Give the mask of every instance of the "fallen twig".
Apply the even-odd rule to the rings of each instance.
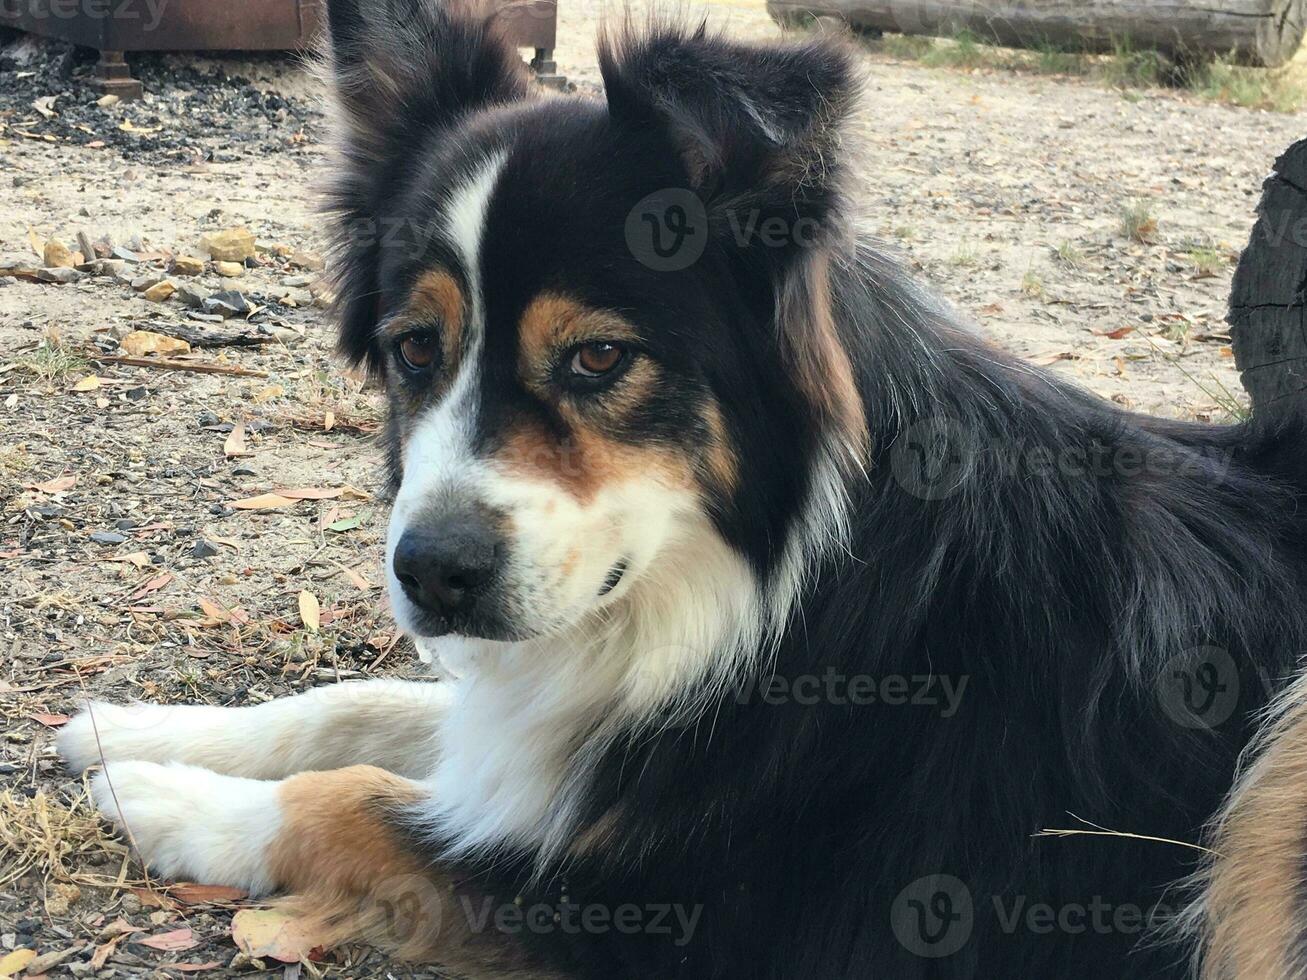
[[[109,355],[92,353],[87,355],[88,359],[101,363],[116,364],[168,370],[262,378],[268,377],[268,372],[213,362],[188,361],[166,358],[136,357],[119,355]]]

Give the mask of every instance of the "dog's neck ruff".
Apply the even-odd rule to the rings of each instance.
[[[596,763],[618,739],[694,720],[743,681],[765,668],[822,560],[847,540],[847,503],[844,470],[833,450],[817,455],[805,506],[771,575],[763,579],[719,534],[702,512],[689,513],[679,532],[624,598],[566,633],[511,643],[451,637],[424,644],[424,659],[437,658],[453,675],[454,700],[433,750],[432,801],[423,816],[423,829],[450,858],[481,857],[505,847],[534,853],[540,867],[562,852],[576,831]]]

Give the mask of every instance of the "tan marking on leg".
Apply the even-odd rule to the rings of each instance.
[[[1307,907],[1302,896],[1302,870],[1307,859],[1307,682],[1299,682],[1294,692],[1298,703],[1275,725],[1251,768],[1239,781],[1219,825],[1214,846],[1218,856],[1213,860],[1204,896],[1205,932],[1204,979],[1219,980],[1277,980],[1305,975],[1298,951],[1307,932]]]
[[[564,980],[561,976],[530,964],[518,939],[492,928],[476,929],[466,909],[479,909],[484,896],[411,850],[397,823],[405,811],[423,798],[425,791],[418,784],[373,767],[357,766],[328,772],[302,773],[283,782],[279,791],[283,830],[270,848],[268,863],[278,883],[296,893],[284,902],[327,947],[357,941],[372,943],[408,960],[437,963],[463,976],[488,980]],[[495,902],[511,902],[513,896],[495,896]]]

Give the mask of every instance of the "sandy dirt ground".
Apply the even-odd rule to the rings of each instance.
[[[265,968],[236,949],[229,931],[233,900],[204,892],[164,895],[91,814],[81,778],[62,771],[51,749],[52,733],[87,692],[107,698],[249,704],[344,678],[413,672],[412,653],[388,620],[379,567],[386,508],[379,498],[378,396],[334,361],[315,265],[323,246],[312,186],[325,167],[317,86],[291,59],[140,58],[137,68],[151,95],[143,103],[100,106],[82,83],[86,59],[50,45],[22,42],[0,52],[0,261],[32,267],[50,237],[78,249],[77,232],[131,256],[67,284],[0,278],[0,845],[0,957],[24,948],[41,954],[33,972],[84,977],[179,976],[178,962],[209,976],[245,975]],[[866,222],[995,341],[1142,412],[1226,421],[1243,400],[1222,319],[1234,258],[1248,236],[1261,182],[1277,154],[1304,134],[1304,118],[1226,107],[1163,91],[1118,92],[1081,79],[930,69],[865,50],[866,94],[847,136]],[[201,255],[201,236],[240,225],[254,232],[260,250],[234,277],[173,275],[208,321],[175,297],[155,303],[135,288],[166,274],[169,255]],[[598,92],[592,39],[600,7],[563,0],[558,67],[582,93]],[[115,363],[135,330],[216,343],[190,354],[225,373],[205,374]],[[430,976],[351,948],[302,969],[347,977]],[[777,36],[759,2],[729,2],[706,7],[710,20],[742,38]],[[203,293],[225,291],[237,315],[219,322],[203,312]],[[1122,227],[1127,210],[1143,228],[1138,241]]]

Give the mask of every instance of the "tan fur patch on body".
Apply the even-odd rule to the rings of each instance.
[[[1297,704],[1273,729],[1254,765],[1238,784],[1222,819],[1215,845],[1216,854],[1204,898],[1206,922],[1206,952],[1203,973],[1204,980],[1280,980],[1307,976],[1298,951],[1307,932],[1307,908],[1301,890],[1302,870],[1307,859],[1307,684],[1299,683],[1292,693]]]
[[[369,942],[406,960],[436,963],[472,980],[566,980],[560,975],[529,963],[517,938],[492,929],[475,930],[466,908],[479,908],[480,894],[462,891],[451,876],[409,850],[394,824],[401,811],[423,799],[424,791],[413,782],[372,766],[356,766],[332,771],[304,773],[286,780],[279,791],[284,825],[268,856],[270,868],[278,884],[296,893],[283,901],[328,948],[348,942]]]
[[[853,371],[852,362],[839,337],[832,308],[828,252],[815,249],[804,267],[791,276],[780,298],[778,316],[783,341],[790,357],[798,386],[820,415],[839,430],[848,448],[861,456],[865,454],[868,438],[864,407]]]

